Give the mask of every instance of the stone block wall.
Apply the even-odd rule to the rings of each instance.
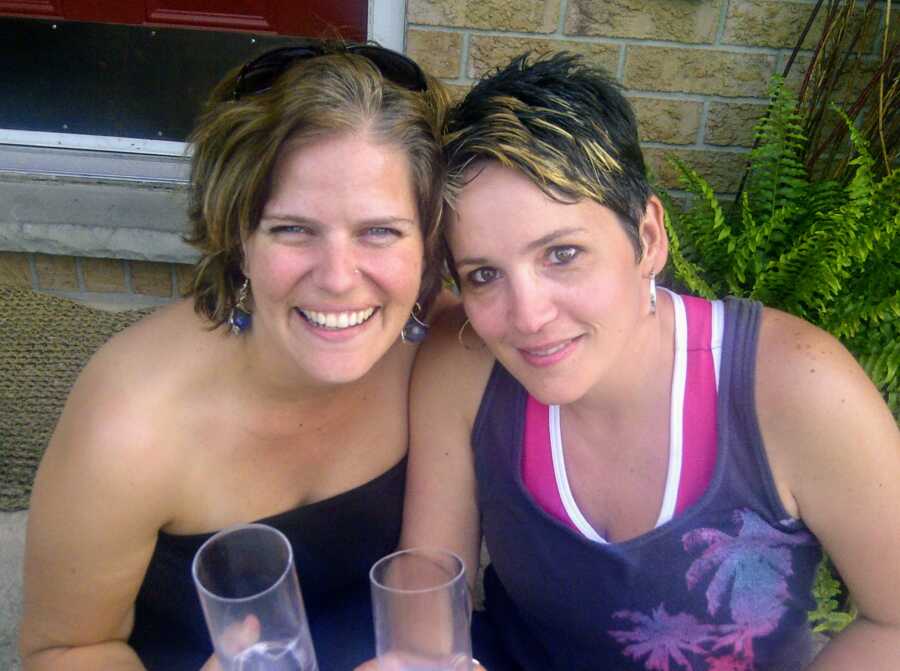
[[[453,95],[462,95],[482,74],[523,52],[573,51],[606,69],[621,82],[637,113],[646,160],[661,185],[677,190],[677,175],[665,159],[669,155],[676,156],[705,176],[717,191],[726,194],[737,189],[753,137],[753,126],[766,109],[766,94],[771,74],[782,72],[793,47],[814,8],[815,0],[408,0],[407,52],[450,86]],[[798,86],[810,57],[805,51],[794,66],[789,81]],[[823,9],[803,47],[813,47],[821,32]],[[862,46],[865,54],[873,55],[880,42],[874,30]]]
[[[638,115],[645,157],[659,184],[677,192],[677,176],[666,157],[674,155],[701,172],[722,195],[736,191],[753,139],[753,125],[765,111],[767,85],[772,74],[782,71],[793,46],[813,8],[816,0],[407,0],[406,52],[446,83],[454,95],[460,96],[484,73],[523,52],[574,51],[609,70],[622,84]],[[189,285],[190,267],[181,263],[142,261],[7,251],[0,253],[0,280],[98,303],[126,307],[167,302],[180,296]],[[797,88],[810,58],[809,50],[800,53],[788,81]],[[873,29],[861,45],[864,56],[874,60],[881,32]],[[173,205],[166,201],[158,218],[177,219]],[[812,46],[822,29],[821,19],[814,27],[804,46]],[[900,12],[894,7],[891,22],[895,40]],[[885,2],[878,5],[878,27],[884,20]],[[160,203],[142,206],[157,213]],[[845,82],[848,89],[861,82]],[[47,248],[54,254],[67,253]]]
[[[0,251],[0,284],[10,284],[53,293],[111,309],[163,304],[179,297],[187,291],[191,277],[191,266],[186,264],[68,256]]]

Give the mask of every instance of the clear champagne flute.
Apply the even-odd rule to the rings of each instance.
[[[419,548],[400,551],[380,559],[370,571],[377,657],[380,671],[472,671],[470,629],[471,607],[462,559],[451,552],[434,549]]]
[[[294,564],[292,548],[287,538],[277,530],[262,524],[249,524],[226,529],[214,535],[201,546],[193,560],[192,572],[217,658],[225,671],[319,671]]]

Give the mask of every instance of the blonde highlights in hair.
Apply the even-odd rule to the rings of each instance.
[[[639,257],[641,252],[637,233],[650,192],[637,134],[637,126],[631,109],[615,82],[601,70],[587,66],[577,55],[562,53],[544,58],[532,59],[525,54],[481,80],[451,112],[444,140],[449,172],[448,199],[451,203],[472,176],[466,169],[481,161],[493,161],[521,172],[549,196],[565,203],[587,198],[608,207],[617,214]]]

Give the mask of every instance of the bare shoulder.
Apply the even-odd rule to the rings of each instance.
[[[71,391],[47,451],[42,469],[62,476],[66,470],[62,466],[86,468],[90,466],[106,476],[127,476],[133,485],[149,484],[153,478],[168,478],[167,467],[173,466],[168,453],[170,443],[165,437],[178,395],[175,391],[184,367],[180,361],[191,339],[190,332],[198,330],[197,323],[185,304],[176,304],[157,311],[112,338],[98,350],[81,373]]]
[[[812,422],[818,425],[836,423],[850,415],[861,415],[870,421],[893,423],[885,403],[855,359],[837,339],[828,333],[797,317],[766,307],[763,313],[757,359],[757,398],[764,411],[780,410],[777,414],[783,422]]]
[[[812,481],[808,476],[818,468],[837,473],[845,462],[855,461],[857,466],[879,462],[879,457],[868,455],[872,460],[860,459],[866,451],[896,450],[899,438],[896,424],[881,396],[854,358],[835,337],[799,318],[777,310],[764,308],[758,346],[755,390],[758,416],[766,450],[784,499],[787,488],[795,500]],[[785,502],[798,505],[796,500]]]
[[[21,645],[26,656],[55,647],[78,646],[127,639],[132,626],[132,607],[161,528],[173,517],[180,502],[182,469],[170,428],[178,412],[190,412],[189,408],[178,409],[178,371],[185,369],[185,351],[196,348],[188,336],[193,328],[182,304],[160,310],[111,339],[94,355],[74,385],[36,476],[30,505],[25,558],[25,598]]]
[[[425,405],[420,401],[433,399],[448,410],[454,409],[473,422],[475,414],[494,362],[494,357],[468,323],[461,305],[456,305],[444,310],[436,320],[429,332],[429,336],[418,351],[414,367],[412,404],[415,412],[416,405]]]

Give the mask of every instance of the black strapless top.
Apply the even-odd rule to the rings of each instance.
[[[350,671],[361,662],[374,657],[374,643],[368,574],[373,562],[397,548],[401,527],[406,463],[405,459],[366,484],[333,497],[259,520],[282,531],[292,543],[300,584],[321,671]],[[136,601],[135,625],[129,642],[150,671],[196,671],[213,652],[191,573],[191,565],[195,552],[212,534],[174,535],[161,532]]]

